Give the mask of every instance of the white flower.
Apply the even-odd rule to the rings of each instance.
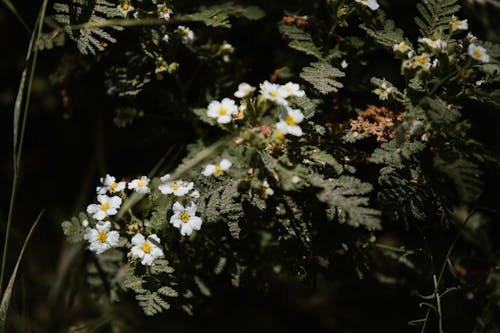
[[[246,97],[252,92],[255,90],[255,87],[254,87],[247,83],[243,82],[238,85],[238,92],[237,90],[234,94],[234,96],[238,98],[242,98]]]
[[[156,59],[155,75],[156,74],[158,74],[164,72],[168,70],[168,65],[166,61],[161,56]]]
[[[275,128],[280,132],[284,134],[290,134],[296,136],[302,136],[303,134],[302,129],[297,125],[303,121],[304,117],[300,109],[292,109],[286,106],[286,110],[281,114],[280,119]]]
[[[277,104],[287,105],[288,103],[285,98],[288,96],[282,94],[286,93],[285,92],[281,87],[279,84],[270,83],[267,80],[260,84],[260,92],[262,95],[264,99],[273,101],[274,102],[279,103]]]
[[[485,48],[474,44],[470,44],[468,48],[468,54],[473,58],[482,62],[488,62],[490,61],[490,57],[487,53]]]
[[[348,62],[345,60],[344,59],[341,63],[341,67],[344,69],[348,67]]]
[[[399,42],[401,43],[395,44],[393,46],[393,51],[396,52],[403,54],[407,54],[408,52],[412,50],[412,48],[403,41]]]
[[[100,222],[97,224],[95,229],[91,228],[87,228],[84,237],[90,244],[89,249],[97,254],[100,254],[109,249],[118,245],[119,237],[119,233],[116,231],[110,231],[111,224],[108,220],[104,222]]]
[[[197,206],[192,202],[189,206],[185,207],[177,201],[173,206],[173,210],[174,214],[170,219],[170,223],[175,227],[180,229],[181,235],[189,236],[193,230],[200,230],[202,223],[201,218],[195,215]]]
[[[372,10],[373,11],[377,10],[379,7],[379,5],[376,0],[355,0],[355,2],[360,3],[366,6]]]
[[[87,226],[88,228],[89,223],[90,222],[86,219],[85,218],[82,222],[82,226],[86,228]]]
[[[97,198],[99,204],[90,204],[86,210],[88,214],[92,214],[92,217],[97,220],[103,220],[105,217],[117,214],[117,209],[119,209],[122,203],[122,199],[118,196],[110,197],[106,195],[98,195]]]
[[[189,196],[195,199],[198,199],[200,196],[200,192],[197,190],[193,190]]]
[[[442,50],[446,49],[447,45],[448,44],[444,41],[440,39],[435,39],[435,40],[428,38],[420,38],[419,37],[418,42],[422,43],[426,45],[432,49],[438,50]]]
[[[217,101],[212,101],[208,106],[207,116],[214,118],[217,118],[217,122],[221,124],[226,124],[232,121],[232,115],[238,111],[238,107],[236,105],[234,100],[228,98],[224,98],[221,102]]]
[[[292,82],[288,82],[280,88],[281,92],[281,95],[285,98],[292,96],[303,97],[305,94],[304,90],[300,90],[300,85]]]
[[[292,178],[292,182],[295,184],[299,183],[301,179],[297,176],[293,176]]]
[[[120,192],[124,190],[126,186],[126,182],[122,181],[123,182],[116,182],[116,178],[107,174],[104,178],[100,178],[100,182],[104,185],[96,188],[97,193],[100,194],[104,194],[108,192],[109,190],[109,193],[115,193]]]
[[[134,10],[135,8],[129,3],[131,2],[127,0],[123,0],[117,7],[117,8],[123,17],[127,17],[128,13]]]
[[[406,67],[412,69],[418,69],[420,68],[426,71],[428,71],[431,67],[431,59],[428,54],[424,53],[423,54],[415,56],[412,58],[404,61],[403,63],[403,67]]]
[[[149,184],[150,180],[147,176],[141,176],[140,178],[132,180],[132,181],[128,183],[128,189],[133,190],[136,192],[141,193],[149,193],[150,189],[147,185]]]
[[[181,25],[179,25],[176,29],[175,31],[180,35],[183,42],[186,43],[191,43],[194,39],[194,32],[189,28],[185,26]]]
[[[158,17],[167,21],[171,18],[170,17],[173,13],[173,11],[169,8],[168,8],[166,4],[157,4],[157,9]]]
[[[388,86],[388,82],[387,82],[384,80],[380,85],[380,86],[372,91],[374,93],[379,96],[379,99],[382,100],[387,100],[389,95],[394,91],[395,91],[395,88],[391,86]]]
[[[182,180],[178,180],[176,181],[168,181],[159,185],[159,187],[158,187],[162,194],[172,194],[172,193],[176,196],[183,196],[193,189],[195,183],[191,182],[187,182]]]
[[[133,246],[129,253],[133,256],[141,259],[141,263],[147,266],[151,266],[154,260],[159,257],[162,257],[164,254],[161,248],[159,247],[160,243],[160,239],[156,234],[152,234],[147,237],[147,240],[142,234],[138,233],[131,240]]]
[[[274,191],[270,186],[267,180],[264,180],[262,184],[261,192],[261,196],[265,199],[268,197],[273,195],[274,193]]]
[[[467,19],[463,20],[459,20],[456,16],[453,15],[452,17],[452,21],[450,23],[451,27],[451,31],[462,30],[468,30],[468,24]]]
[[[207,165],[202,173],[203,175],[208,177],[209,176],[213,175],[216,177],[220,176],[223,172],[228,170],[231,166],[232,162],[226,159],[222,159],[220,163],[215,165],[211,164]]]
[[[477,41],[477,37],[475,36],[470,32],[469,31],[466,37],[469,43],[473,43]]]
[[[170,38],[171,37],[167,34],[165,34],[162,38],[162,39],[165,43],[169,43],[168,42]]]

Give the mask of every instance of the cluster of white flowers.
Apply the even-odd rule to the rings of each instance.
[[[162,194],[173,194],[179,197],[184,196],[191,191],[196,192],[196,190],[193,190],[194,186],[194,182],[188,182],[183,180],[179,180],[171,181],[170,178],[170,174],[167,174],[159,178],[161,182],[158,188]]]
[[[259,85],[260,89],[258,98],[277,104],[282,110],[278,121],[276,125],[277,137],[281,138],[288,133],[295,136],[303,136],[302,130],[298,124],[303,121],[304,116],[301,110],[291,108],[287,99],[293,96],[298,97],[304,97],[305,93],[297,83],[289,82],[283,85],[272,83],[266,80]],[[248,99],[252,97],[257,88],[245,82],[238,84],[238,89],[233,95],[241,100],[239,106],[233,99],[225,98],[220,101],[214,101],[210,102],[207,108],[207,116],[216,119],[219,124],[228,124],[235,120],[244,119],[247,107]],[[217,176],[217,174],[224,170],[221,163],[222,169],[216,169],[216,165],[209,165],[203,174]]]

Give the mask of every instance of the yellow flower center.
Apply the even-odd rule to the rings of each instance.
[[[151,247],[148,242],[146,242],[141,246],[141,250],[146,254],[149,254],[151,251]]]
[[[285,134],[283,132],[279,131],[277,131],[275,135],[276,139],[280,141],[284,140],[285,136]]]
[[[221,175],[223,171],[221,167],[219,166],[221,165],[216,165],[215,167],[214,176],[219,176]]]
[[[171,187],[174,191],[179,189],[181,187],[176,183],[175,183],[171,185]]]
[[[293,126],[297,125],[297,124],[292,117],[288,115],[287,117],[286,115],[285,122],[288,124],[286,125]]]
[[[114,182],[114,183],[110,185],[110,191],[113,192],[115,191],[118,186],[118,183]]]
[[[101,243],[106,243],[107,239],[107,233],[102,231],[98,233],[97,240]]]
[[[106,203],[101,204],[101,209],[102,211],[106,211],[108,210],[110,206],[108,202],[104,202]]]
[[[141,180],[140,179],[137,183],[138,188],[139,187],[143,187],[144,186],[144,182]]]
[[[227,114],[227,110],[224,108],[220,108],[218,112],[218,114],[222,116]]]
[[[483,56],[482,52],[480,51],[482,50],[476,49],[473,52],[474,56],[479,59]]]
[[[272,91],[268,94],[270,94],[270,96],[274,97],[278,97],[278,92],[276,91]]]
[[[416,61],[419,63],[423,65],[427,64],[428,62],[428,58],[426,57],[418,57],[417,56]]]
[[[180,216],[180,220],[184,223],[187,223],[189,221],[190,217],[189,213],[185,211],[183,211]]]
[[[181,36],[187,36],[188,34],[188,30],[186,29],[181,29],[179,32]]]
[[[122,9],[123,11],[127,11],[129,8],[129,4],[127,3],[123,3],[122,5]]]

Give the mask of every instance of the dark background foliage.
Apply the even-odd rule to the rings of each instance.
[[[360,280],[351,261],[333,263],[339,270],[333,277],[318,278],[314,285],[305,285],[286,279],[275,281],[268,292],[251,289],[229,289],[222,283],[213,290],[213,297],[200,306],[193,318],[179,311],[171,311],[153,318],[146,318],[132,300],[132,295],[124,295],[122,302],[112,306],[101,305],[88,296],[81,268],[66,266],[82,263],[74,258],[80,255],[64,243],[59,223],[84,209],[91,198],[98,178],[107,172],[118,175],[132,177],[150,170],[165,153],[171,168],[183,157],[186,145],[196,139],[197,127],[190,121],[185,100],[173,105],[162,93],[170,83],[161,81],[155,94],[143,97],[138,103],[145,107],[146,116],[124,130],[113,124],[113,109],[119,101],[106,93],[104,70],[123,59],[124,51],[132,42],[124,31],[119,35],[120,45],[110,47],[109,54],[95,63],[86,56],[79,55],[69,41],[64,48],[41,53],[34,83],[21,167],[20,182],[9,249],[8,272],[12,268],[27,231],[41,209],[45,209],[45,213],[25,256],[10,312],[10,326],[13,332],[66,332],[72,326],[85,322],[95,325],[96,331],[110,331],[109,321],[126,332],[139,332],[154,329],[182,331],[207,330],[251,332],[257,330],[280,332],[299,330],[315,332],[365,332],[369,331],[402,332],[411,331],[406,322],[417,318],[419,299],[406,288],[389,285],[383,286],[369,277]],[[233,22],[234,28],[229,31],[212,30],[212,38],[230,41],[236,48],[235,57],[243,59],[243,65],[223,73],[214,73],[211,68],[201,68],[196,80],[222,80],[231,73],[235,82],[244,80],[255,84],[267,78],[278,68],[287,65],[294,69],[306,65],[282,40],[276,25],[283,15],[283,1],[257,1],[241,1],[258,5],[266,11],[266,19],[256,22]],[[0,9],[0,174],[0,232],[4,232],[12,178],[12,110],[30,36],[2,5]],[[500,120],[498,113],[477,109],[472,105],[467,114],[473,121],[472,134],[498,154],[500,138]],[[499,42],[498,23],[493,24],[499,11],[491,6],[479,7],[464,0],[464,13],[476,35],[484,39]],[[449,332],[471,332],[479,305],[472,300],[467,302],[450,297],[443,305]],[[418,35],[412,18],[416,15],[415,1],[381,1],[382,5],[390,3],[388,14],[413,38]],[[373,52],[370,69],[389,78],[397,76],[399,70],[392,58]],[[286,1],[286,10],[304,16],[322,6],[321,1]],[[389,226],[383,235],[399,243],[410,244],[417,235],[408,235],[401,226]],[[34,22],[40,1],[24,1],[16,4],[21,15],[30,23]],[[492,175],[483,200],[490,204],[499,201],[498,190],[494,185],[499,175]],[[195,81],[189,93],[189,104],[204,107],[205,97],[200,95]],[[431,289],[430,281],[408,281],[408,285]],[[231,86],[220,95],[229,95],[235,87]],[[443,244],[448,244],[452,237],[443,235]],[[362,96],[360,100],[373,101],[373,96]],[[188,6],[193,9],[197,2],[191,1]],[[81,260],[92,260],[86,254]],[[498,225],[492,232],[498,234]],[[174,96],[178,93],[171,87]]]

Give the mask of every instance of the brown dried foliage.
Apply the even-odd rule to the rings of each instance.
[[[357,119],[350,122],[351,128],[355,135],[358,133],[367,133],[376,136],[377,142],[386,142],[395,137],[395,129],[402,119],[403,113],[396,112],[384,107],[378,107],[373,105],[369,105],[366,109],[358,115]]]

